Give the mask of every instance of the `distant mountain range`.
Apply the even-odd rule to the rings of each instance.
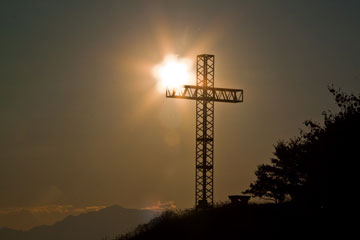
[[[135,228],[138,224],[142,224],[147,222],[157,215],[155,212],[149,210],[129,209],[114,205],[116,206],[111,206],[98,211],[90,212],[75,216],[69,216],[53,225],[45,225],[33,228],[27,231],[22,231],[6,228],[0,229],[0,239],[3,240],[100,240],[106,237],[111,239],[116,236],[127,232]]]

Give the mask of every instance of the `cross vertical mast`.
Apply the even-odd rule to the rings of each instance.
[[[209,55],[205,54],[197,56],[197,79],[196,86],[200,88],[197,93],[197,96],[202,98],[202,100],[196,100],[196,156],[195,201],[195,206],[198,208],[206,208],[213,205],[213,169],[214,137],[214,101],[208,100],[208,93],[212,93],[208,89],[214,88],[214,55]]]

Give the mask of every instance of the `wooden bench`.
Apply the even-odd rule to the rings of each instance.
[[[231,203],[231,204],[236,205],[242,204],[243,205],[248,204],[248,200],[249,201],[251,197],[246,195],[229,195],[228,198],[230,199]]]

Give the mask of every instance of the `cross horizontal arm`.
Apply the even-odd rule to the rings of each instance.
[[[206,88],[198,86],[188,85],[184,85],[183,87],[171,89],[166,88],[166,98],[176,98],[194,100],[199,100],[219,102],[223,102],[234,103],[243,102],[243,89],[214,88],[209,88],[211,87]]]

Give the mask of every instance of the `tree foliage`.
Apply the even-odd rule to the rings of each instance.
[[[254,196],[281,202],[288,198],[293,201],[304,202],[324,206],[328,205],[329,191],[329,171],[330,167],[335,165],[340,166],[359,158],[360,154],[359,146],[360,126],[360,96],[345,93],[340,90],[335,90],[332,85],[329,90],[340,110],[336,114],[329,111],[323,112],[324,123],[320,124],[310,120],[305,121],[306,130],[301,130],[299,136],[286,141],[282,140],[277,142],[274,146],[274,157],[270,159],[270,164],[261,164],[255,172],[257,179],[244,193],[251,194]]]

